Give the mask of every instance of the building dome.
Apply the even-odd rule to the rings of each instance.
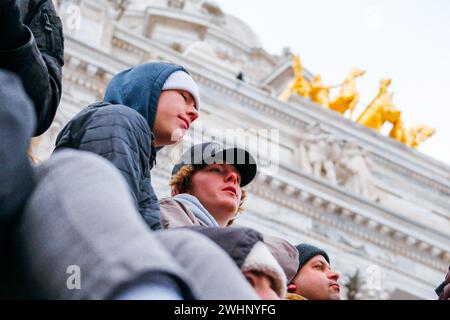
[[[230,14],[225,14],[216,1],[208,0],[187,0],[186,2],[194,4],[199,14],[206,15],[214,18],[223,19],[223,23],[220,24],[220,28],[227,34],[243,43],[252,48],[261,48],[262,46],[261,42],[258,36],[254,32],[245,22],[238,18]]]
[[[130,11],[144,12],[147,8],[152,7],[171,8],[174,10],[178,10],[179,13],[184,13],[188,16],[194,16],[206,20],[206,23],[211,23],[225,34],[245,45],[250,48],[262,48],[262,44],[259,38],[249,26],[242,20],[232,15],[224,13],[220,6],[216,1],[208,0],[132,0],[127,9]]]
[[[262,44],[260,39],[252,29],[244,22],[240,19],[232,15],[228,14],[226,16],[226,22],[225,27],[229,33],[232,37],[236,38],[249,47],[254,48],[262,48]]]

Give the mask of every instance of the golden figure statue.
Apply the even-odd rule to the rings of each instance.
[[[420,142],[423,142],[432,136],[436,133],[436,129],[429,127],[425,125],[416,125],[409,130],[410,138],[411,139],[410,146],[414,148],[418,148]]]
[[[357,122],[363,125],[373,129],[379,132],[385,122],[389,122],[393,124],[397,123],[400,119],[401,113],[398,109],[395,108],[392,102],[392,96],[388,92],[388,88],[391,83],[391,79],[382,79],[380,82],[380,87],[379,91],[377,95],[358,118]]]
[[[417,125],[407,130],[403,123],[403,121],[399,120],[394,125],[389,134],[390,137],[406,145],[414,148],[418,148],[420,142],[423,142],[435,134],[436,130],[432,128],[425,125]]]
[[[293,54],[292,58],[293,60],[294,78],[290,84],[285,90],[278,98],[282,101],[287,101],[292,93],[294,92],[304,97],[308,97],[310,92],[310,86],[308,82],[304,77],[303,72],[303,68],[299,57]]]
[[[359,98],[359,94],[356,89],[356,78],[363,76],[365,73],[365,71],[357,68],[354,68],[350,73],[343,82],[342,87],[337,97],[329,103],[329,108],[344,115],[347,110],[350,110],[350,119],[352,116],[355,108],[358,102]]]
[[[329,93],[330,87],[323,84],[320,75],[316,75],[312,83],[310,83],[310,96],[311,100],[326,108],[329,108]]]
[[[399,119],[398,121],[394,123],[392,128],[390,131],[389,136],[395,140],[400,142],[404,144],[407,144],[406,129],[403,122]]]
[[[303,97],[309,98],[314,102],[324,107],[337,112],[343,115],[350,109],[350,118],[352,118],[355,108],[359,100],[359,94],[356,89],[356,79],[364,75],[366,71],[356,68],[351,71],[342,84],[334,86],[330,86],[323,84],[320,75],[316,75],[311,83],[304,78],[302,65],[299,56],[292,55],[293,63],[294,79],[279,97],[280,100],[287,101],[292,93],[296,93]],[[390,137],[410,147],[417,148],[421,142],[423,142],[435,134],[436,130],[425,125],[420,125],[407,129],[404,125],[401,119],[401,111],[396,108],[392,101],[393,94],[388,92],[388,88],[391,83],[391,79],[381,79],[380,84],[379,91],[375,97],[357,119],[357,122],[378,132],[379,132],[386,122],[392,123],[393,126],[389,134]],[[329,94],[331,88],[342,87],[339,93],[334,99],[330,101]]]

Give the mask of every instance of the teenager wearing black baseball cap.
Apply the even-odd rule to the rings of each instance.
[[[193,145],[173,168],[171,182],[172,198],[160,200],[161,212],[161,224],[163,228],[194,225],[225,227],[231,225],[237,214],[243,210],[242,205],[246,196],[245,188],[256,176],[257,168],[256,161],[250,153],[244,149],[235,147],[227,148],[220,144],[212,142]]]

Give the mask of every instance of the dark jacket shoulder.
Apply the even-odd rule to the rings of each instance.
[[[123,175],[128,185],[131,194],[143,218],[152,229],[160,229],[159,207],[158,200],[152,186],[150,172],[156,157],[156,149],[152,144],[153,135],[145,119],[134,110],[126,106],[100,102],[86,107],[67,124],[57,137],[55,150],[66,148],[71,148],[95,153],[109,160]]]
[[[62,92],[61,88],[62,84],[62,67],[64,63],[64,41],[62,24],[60,19],[57,15],[52,0],[17,0],[20,10],[27,37],[27,42],[19,48],[0,52],[0,67],[16,73],[21,79],[26,92],[33,102],[37,118],[37,127],[34,134],[39,135],[45,132],[50,126],[55,116],[61,97]]]

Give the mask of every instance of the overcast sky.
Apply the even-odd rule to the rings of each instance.
[[[359,114],[376,94],[378,90],[379,80],[384,77],[392,78],[391,90],[394,94],[394,104],[402,111],[404,123],[408,127],[417,124],[426,124],[437,129],[436,135],[418,147],[421,152],[450,165],[450,1],[446,0],[338,0],[216,0],[223,10],[244,20],[259,36],[265,49],[271,53],[280,54],[284,47],[288,47],[301,58],[303,65],[314,74],[320,74],[325,84],[336,84],[341,82],[353,67],[360,67],[367,71],[366,75],[358,80],[357,85],[361,95],[361,104],[355,113]]]

